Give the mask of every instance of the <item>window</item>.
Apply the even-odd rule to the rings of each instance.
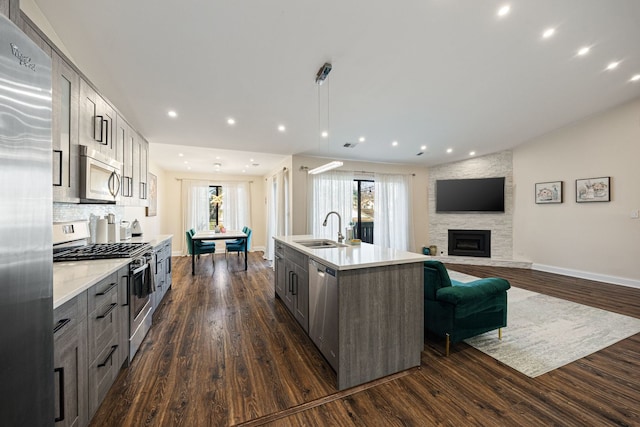
[[[353,200],[352,221],[354,225],[354,238],[360,239],[366,243],[373,243],[374,211],[374,200],[375,198],[374,181],[368,180],[356,180],[353,181]]]
[[[216,185],[210,185],[209,188],[209,229],[212,230],[219,225],[223,225],[223,197],[222,186]]]

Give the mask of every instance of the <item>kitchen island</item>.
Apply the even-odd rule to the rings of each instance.
[[[423,261],[428,259],[425,255],[390,249],[364,243],[356,246],[344,245],[307,235],[275,237],[275,292],[337,373],[337,387],[341,390],[420,365],[424,339],[423,332]]]

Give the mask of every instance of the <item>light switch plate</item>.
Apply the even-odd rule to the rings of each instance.
[[[635,210],[631,212],[631,217],[632,219],[636,219],[640,218],[640,211],[636,210]]]

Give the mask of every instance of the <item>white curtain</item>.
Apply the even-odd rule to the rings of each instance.
[[[251,195],[250,190],[250,184],[247,182],[222,182],[223,203],[224,215],[223,224],[227,230],[241,230],[244,226],[251,227],[250,199]]]
[[[375,183],[374,232],[374,244],[390,248],[409,251],[413,250],[412,187],[412,177],[407,175],[376,174],[374,176]]]
[[[206,181],[182,180],[182,198],[183,220],[183,233],[193,228],[197,231],[209,229],[209,183]],[[183,256],[188,253],[186,246],[186,236],[182,235],[185,242],[183,249]]]
[[[268,260],[273,260],[274,254],[274,247],[273,236],[289,235],[288,220],[289,216],[288,199],[288,171],[283,169],[267,180],[267,239],[264,258]]]
[[[345,229],[352,220],[353,198],[353,193],[354,189],[353,184],[354,176],[353,172],[345,171],[330,171],[316,175],[310,175],[308,195],[310,193],[309,204],[309,220],[308,231],[315,236],[337,240],[339,231],[345,236]],[[328,219],[326,228],[322,224],[327,214],[332,211],[336,211],[340,214],[342,221],[342,230],[338,229],[338,219],[332,214]]]

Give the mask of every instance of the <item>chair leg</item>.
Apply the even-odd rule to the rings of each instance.
[[[450,353],[450,336],[447,332],[446,337],[445,351],[446,357],[448,357]]]
[[[502,340],[502,328],[499,328],[498,331],[498,336],[499,340]]]

